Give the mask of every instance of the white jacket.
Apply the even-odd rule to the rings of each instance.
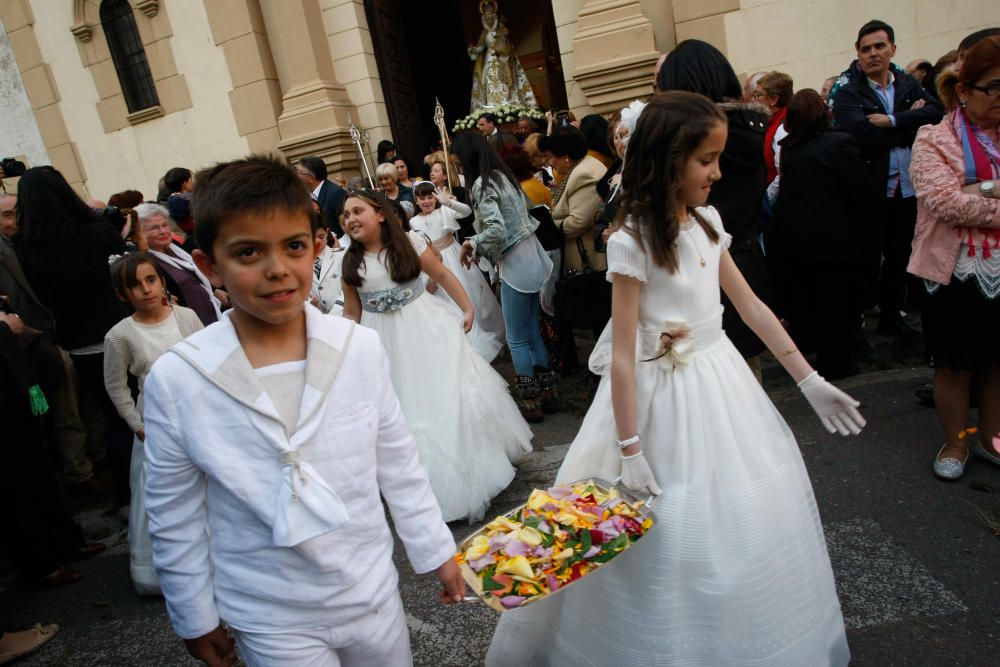
[[[375,610],[395,592],[397,577],[392,561],[393,542],[380,499],[381,491],[415,572],[430,572],[452,557],[456,545],[442,517],[391,384],[388,361],[375,332],[306,305],[307,346],[306,375],[298,425],[290,438],[244,353],[227,312],[221,320],[176,345],[155,363],[145,382],[146,501],[156,569],[174,628],[182,638],[193,638],[213,630],[222,618],[238,630],[268,631],[336,626]]]
[[[342,315],[344,306],[342,294],[341,269],[345,253],[345,248],[324,248],[320,254],[321,267],[319,277],[314,276],[311,296],[319,301],[318,306],[322,312],[337,315]]]

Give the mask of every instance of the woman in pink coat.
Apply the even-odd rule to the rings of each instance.
[[[934,473],[941,479],[959,479],[971,453],[1000,466],[1000,350],[996,335],[1000,328],[1000,93],[1000,35],[982,41],[968,52],[961,68],[956,89],[961,104],[938,125],[921,127],[913,147],[911,173],[918,201],[918,218],[908,272],[923,279],[928,293],[923,314],[926,341],[934,366],[934,398],[946,439],[933,464]],[[980,379],[978,439],[976,429],[966,424],[973,373]]]

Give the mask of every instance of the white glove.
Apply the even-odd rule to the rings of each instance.
[[[849,434],[857,435],[867,423],[857,409],[860,403],[828,382],[814,370],[797,385],[829,433],[838,433],[845,436]]]
[[[641,451],[630,456],[622,455],[621,479],[626,488],[639,495],[658,495],[662,493],[642,452]]]

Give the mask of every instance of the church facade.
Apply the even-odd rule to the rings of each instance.
[[[333,174],[352,175],[359,171],[350,126],[368,131],[372,148],[381,139],[393,139],[410,160],[416,162],[436,140],[432,117],[434,99],[440,99],[449,125],[468,113],[475,64],[467,52],[480,37],[482,2],[471,0],[0,0],[0,154],[24,157],[29,165],[54,164],[85,196],[104,199],[117,190],[134,187],[153,199],[157,179],[171,166],[199,167],[252,152],[279,152],[292,160],[309,154],[324,157]],[[839,73],[851,62],[856,28],[874,16],[895,25],[899,64],[921,56],[934,62],[973,29],[1000,24],[1000,3],[985,0],[946,4],[919,0],[874,0],[864,4],[864,15],[846,15],[844,5],[802,0],[495,0],[510,32],[510,39],[540,106],[583,114],[611,112],[651,93],[656,58],[684,38],[709,40],[727,54],[738,73],[775,69],[791,73],[797,87],[819,87],[826,77]]]

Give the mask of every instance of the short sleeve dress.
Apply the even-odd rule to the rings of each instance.
[[[849,656],[841,612],[816,502],[795,438],[723,330],[719,280],[720,258],[730,239],[715,208],[699,208],[696,212],[716,230],[721,242],[714,243],[699,224],[688,224],[677,237],[679,268],[674,274],[652,262],[640,240],[624,229],[613,234],[608,241],[608,278],[613,281],[625,276],[641,281],[635,378],[638,427],[644,454],[663,492],[653,506],[657,525],[640,541],[605,570],[548,599],[503,614],[486,659],[489,666],[514,665],[758,665],[798,667],[848,664]],[[595,397],[557,475],[557,482],[619,477],[621,465],[611,398],[611,326],[609,322],[590,359],[591,369],[602,377]],[[661,331],[686,332],[666,355],[658,348]]]

